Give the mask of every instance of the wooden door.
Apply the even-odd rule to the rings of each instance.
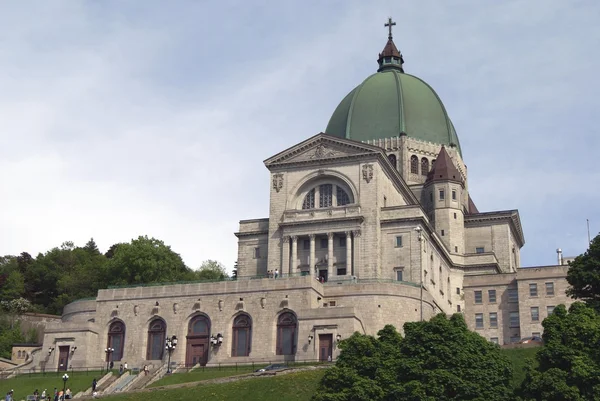
[[[199,363],[201,366],[205,366],[207,362],[208,358],[208,351],[209,347],[207,338],[192,338],[188,340],[188,348],[186,354],[186,366],[190,367],[194,366]]]
[[[332,347],[333,343],[332,338],[332,334],[319,334],[319,361],[332,361]]]
[[[70,346],[60,346],[59,349],[59,358],[58,367],[57,367],[59,371],[67,371],[68,367],[68,362]]]

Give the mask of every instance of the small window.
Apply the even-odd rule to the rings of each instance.
[[[547,306],[547,314],[548,316],[552,315],[552,314],[554,310],[555,306]]]
[[[444,236],[445,234],[445,232],[442,228],[441,232],[441,236]]]
[[[403,281],[403,271],[402,269],[398,269],[397,271],[396,269],[396,280],[399,281]]]
[[[457,200],[456,190],[452,190],[452,200],[455,201]]]
[[[328,240],[327,238],[323,238],[320,240],[321,244],[320,244],[322,249],[327,249],[328,247]]]
[[[534,321],[539,321],[539,307],[532,307],[530,308],[531,312],[531,320]]]
[[[342,276],[347,274],[347,269],[345,268],[338,268],[337,270],[337,274],[338,276]]]
[[[331,307],[335,307],[336,305],[336,301],[330,301],[329,303]]]
[[[455,246],[455,253],[458,253],[458,248],[459,247]]]
[[[532,335],[532,337],[541,337],[541,333],[539,332],[533,332]]]
[[[510,312],[509,319],[510,317],[510,327],[513,328],[518,328],[520,325],[519,312]]]
[[[507,290],[508,294],[508,302],[511,303],[517,303],[518,301],[518,290],[515,288],[510,288]]]
[[[510,339],[510,343],[515,344],[513,343],[518,343],[520,341],[520,337],[518,336],[511,336]]]
[[[457,305],[457,312],[461,312],[461,305]]]
[[[461,294],[461,291],[459,287],[456,287],[456,294],[459,295]]]
[[[537,284],[535,283],[531,283],[529,284],[529,288],[530,296],[533,297],[537,297],[538,295],[537,288]]]
[[[339,237],[339,246],[342,247],[346,247],[346,237]]]
[[[310,240],[304,240],[303,243],[303,249],[305,250],[309,250],[310,248]]]
[[[499,344],[499,342],[498,337],[492,337],[491,339],[490,337],[490,342],[494,343],[495,344]]]
[[[457,213],[453,213],[453,215],[454,219],[457,219]]]
[[[547,282],[545,283],[546,291],[546,295],[549,296],[554,296],[554,283],[552,282]]]
[[[496,303],[496,290],[488,290],[488,293],[489,303]]]
[[[255,247],[254,250],[254,258],[256,259],[260,258],[260,247]]]
[[[444,200],[445,198],[445,194],[444,190],[439,190],[439,200]]]
[[[475,327],[478,328],[484,328],[483,315],[482,313],[478,313],[476,314],[475,315]]]
[[[485,248],[483,247],[476,247],[476,253],[479,254],[483,253],[485,252]]]
[[[396,236],[395,239],[395,243],[396,245],[394,246],[398,247],[402,247],[403,246],[402,243],[402,236]]]
[[[481,304],[482,302],[482,291],[478,290],[476,291],[474,291],[474,295],[475,303],[477,304]]]
[[[489,315],[490,323],[490,327],[493,328],[497,328],[498,326],[497,312],[490,312]]]

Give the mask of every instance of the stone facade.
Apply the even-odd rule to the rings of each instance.
[[[436,156],[447,151],[439,146],[403,136],[375,144],[366,144],[319,134],[264,161],[271,174],[269,218],[240,221],[237,278],[231,281],[130,287],[100,290],[96,299],[77,301],[65,307],[60,324],[46,325],[43,349],[35,365],[45,369],[100,367],[109,359],[135,366],[165,363],[164,337],[176,336],[179,342],[170,359],[177,364],[216,364],[336,359],[337,341],[357,332],[374,335],[387,323],[401,329],[406,322],[428,319],[437,313],[464,313],[470,328],[503,345],[542,332],[541,324],[548,307],[570,302],[564,294],[566,266],[520,269],[519,250],[525,244],[517,210],[480,213],[473,207],[468,191],[466,168],[458,152],[451,147],[447,153],[460,173],[459,180],[428,180]],[[413,155],[418,157],[420,170],[425,164],[429,170],[411,172]],[[537,298],[529,293],[531,284],[537,284]],[[530,318],[533,308],[538,308],[538,320]],[[495,328],[490,322],[490,313],[496,313]],[[495,302],[489,300],[489,290],[495,290]],[[115,348],[108,358],[105,350]]]

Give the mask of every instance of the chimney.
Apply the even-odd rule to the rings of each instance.
[[[556,251],[557,255],[558,265],[563,265],[563,260],[562,251],[559,247]]]

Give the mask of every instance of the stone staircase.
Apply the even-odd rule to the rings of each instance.
[[[118,388],[121,388],[121,384],[125,382],[125,381],[129,382],[130,372],[126,372],[119,376],[115,374],[115,380],[109,385],[104,389],[98,391],[98,393],[102,395],[103,396],[111,394]]]
[[[107,381],[111,380],[111,378],[116,381],[116,377],[113,378],[114,375],[110,372],[105,375],[99,380],[97,382],[97,390],[104,388]],[[72,398],[80,398],[86,396],[92,395],[92,387],[90,387],[86,390],[78,393]]]

